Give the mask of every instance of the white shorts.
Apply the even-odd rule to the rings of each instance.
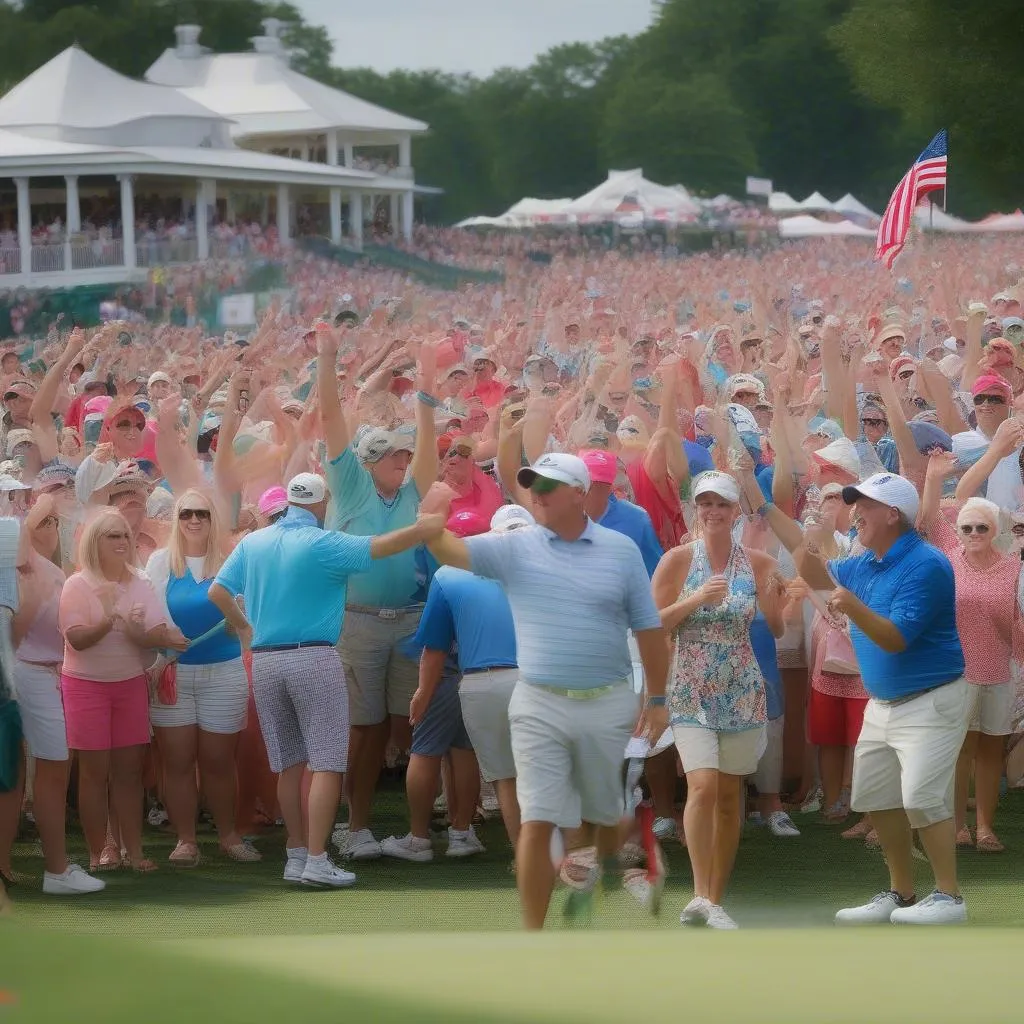
[[[459,688],[459,695],[464,726],[475,751],[481,774],[486,783],[516,778],[516,771],[512,749],[509,716],[510,701],[519,677],[518,667],[472,672],[463,676]]]
[[[202,731],[218,734],[231,734],[241,732],[246,726],[249,693],[248,680],[242,658],[205,665],[186,665],[178,663],[176,667],[177,700],[175,704],[166,706],[152,700],[150,707],[151,724],[156,728],[169,728],[197,725]]]
[[[758,763],[757,770],[753,777],[754,784],[760,794],[776,794],[780,791],[783,765],[783,743],[785,720],[784,715],[768,722],[766,728],[766,747]]]
[[[1016,684],[1012,681],[996,684],[977,684],[969,683],[967,715],[969,731],[995,736],[1005,736],[1011,734],[1013,729],[1014,706],[1016,698]]]
[[[618,825],[625,812],[623,753],[635,727],[639,711],[639,699],[627,677],[610,687],[608,692],[590,699],[571,698],[544,687],[519,680],[513,693],[509,708],[512,747],[517,775],[517,791],[523,822],[549,822],[564,828],[578,828],[583,821],[604,826]]]
[[[42,760],[65,761],[70,757],[67,739],[65,718],[60,687],[60,666],[49,667],[16,661],[14,665],[14,682],[26,745],[29,755]]]
[[[955,766],[966,733],[969,683],[960,679],[901,704],[891,705],[872,699],[866,706],[862,729],[854,753],[851,808],[860,813],[904,808],[912,828],[922,828],[952,818]]]
[[[682,764],[684,773],[707,769],[712,769],[728,775],[747,776],[755,773],[766,746],[766,727],[762,725],[736,732],[719,732],[698,726],[673,725],[672,731]]]

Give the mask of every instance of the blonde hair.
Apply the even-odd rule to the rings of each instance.
[[[131,528],[122,513],[113,507],[106,506],[100,508],[86,521],[79,540],[78,553],[78,560],[81,571],[101,581],[105,579],[100,563],[99,548],[99,540],[113,528],[123,528],[129,539],[129,544],[133,544]],[[126,562],[128,568],[133,571],[131,555]]]
[[[173,507],[172,518],[173,522],[167,545],[171,573],[176,577],[184,576],[187,565],[179,516],[182,509],[196,507],[195,502],[200,502],[210,510],[210,529],[203,567],[203,579],[215,576],[225,560],[224,547],[219,520],[214,503],[209,495],[196,488],[191,488],[179,496]]]

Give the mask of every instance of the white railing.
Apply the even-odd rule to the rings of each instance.
[[[123,265],[123,245],[120,239],[105,238],[82,243],[73,244],[68,247],[70,251],[70,270],[85,270],[97,268],[119,266]]]
[[[64,271],[65,253],[63,245],[43,245],[41,246],[33,246],[31,250],[31,269],[33,273],[49,273]]]
[[[160,266],[174,263],[193,262],[197,260],[197,241],[191,237],[181,239],[160,239],[136,243],[136,266],[141,267],[149,267]]]
[[[9,274],[21,274],[21,258],[20,249],[16,248],[0,248],[0,275]]]

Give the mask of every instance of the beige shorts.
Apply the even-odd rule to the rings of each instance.
[[[512,748],[509,715],[509,705],[519,677],[518,667],[474,672],[463,676],[459,688],[463,721],[477,758],[481,774],[486,783],[516,778],[516,771]]]
[[[592,699],[573,699],[521,680],[516,685],[509,706],[511,738],[517,777],[517,792],[523,822],[549,822],[564,828],[578,828],[583,821],[608,827],[619,823],[624,814],[624,751],[637,722],[640,700],[627,677],[611,686],[608,692]]]
[[[698,726],[676,726],[672,727],[673,736],[685,773],[699,770],[712,769],[728,775],[747,776],[755,773],[766,746],[766,729],[764,725],[736,732],[718,732]]]
[[[1013,732],[1014,707],[1016,698],[1016,684],[1012,681],[996,684],[977,684],[969,683],[967,715],[969,731],[995,736],[1006,736]]]
[[[866,706],[862,729],[854,753],[852,796],[852,808],[860,813],[904,808],[912,827],[921,828],[946,820],[952,816],[956,762],[967,731],[969,684],[961,679],[894,706],[872,699]]]
[[[345,614],[342,631],[338,646],[348,687],[350,720],[353,726],[370,726],[382,723],[390,716],[407,717],[412,696],[418,687],[419,675],[419,662],[403,654],[400,646],[416,632],[422,609],[399,611],[391,618],[347,608]]]

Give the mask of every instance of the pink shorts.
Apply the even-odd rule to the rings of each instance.
[[[106,750],[150,744],[149,700],[147,680],[145,675],[122,681],[104,682],[86,680],[62,674],[61,683],[69,748],[73,750]]]

